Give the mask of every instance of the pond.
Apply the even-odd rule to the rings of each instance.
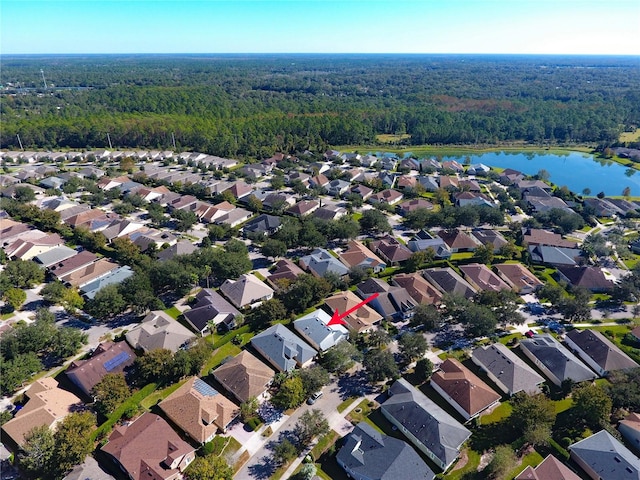
[[[626,187],[630,187],[632,196],[640,196],[640,172],[626,167],[612,161],[596,158],[592,155],[576,152],[569,152],[565,155],[527,152],[521,153],[492,152],[478,155],[469,155],[471,163],[482,163],[491,167],[510,168],[520,171],[528,175],[534,175],[544,168],[549,174],[549,180],[559,186],[566,186],[571,190],[579,194],[588,188],[592,197],[600,192],[604,192],[607,196],[620,196]],[[444,157],[443,161],[455,159],[463,163],[464,157]]]

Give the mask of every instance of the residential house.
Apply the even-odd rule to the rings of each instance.
[[[120,219],[114,220],[102,230],[100,232],[104,235],[108,242],[112,242],[116,238],[130,235],[132,233],[144,228],[144,224],[131,221],[132,220]]]
[[[93,299],[100,290],[109,285],[121,283],[129,277],[133,276],[134,272],[132,268],[128,266],[123,266],[114,269],[101,276],[81,285],[79,285],[81,293],[88,299]]]
[[[595,330],[585,329],[587,330],[572,329],[565,336],[565,342],[569,348],[573,351],[590,367],[601,377],[607,376],[613,371],[632,369],[640,366],[628,356],[618,347],[601,333]]]
[[[399,170],[410,170],[419,171],[421,166],[421,164],[419,160],[415,158],[405,158],[400,161],[400,163],[398,167]]]
[[[419,304],[431,304],[436,305],[441,302],[443,294],[435,287],[424,278],[421,274],[416,272],[417,273],[405,274],[398,274],[392,277],[392,284],[404,288],[413,299]]]
[[[224,201],[214,205],[206,204],[202,204],[195,212],[196,214],[202,222],[213,223],[217,220],[224,216],[228,214],[236,208],[236,206],[226,201]]]
[[[382,159],[379,162],[383,170],[392,171],[396,169],[398,164],[399,163],[397,158],[392,156],[384,155]]]
[[[494,267],[503,280],[515,291],[520,294],[526,294],[533,293],[542,287],[543,283],[521,263],[504,263],[502,264],[495,264]]]
[[[438,178],[439,182],[439,188],[445,189],[449,191],[458,190],[460,185],[459,184],[459,179],[455,176],[442,175]]]
[[[228,189],[236,199],[240,199],[245,197],[249,195],[253,192],[253,187],[252,187],[243,181],[237,181]]]
[[[556,385],[560,387],[563,381],[569,379],[576,383],[593,380],[596,376],[566,348],[549,334],[536,334],[529,338],[523,339],[520,343],[520,347],[522,351],[544,374],[544,375]]]
[[[488,166],[481,163],[476,163],[478,164],[473,164],[469,166],[466,173],[469,175],[484,176],[485,176],[490,172],[491,168]]]
[[[64,179],[56,176],[51,176],[43,178],[39,182],[39,186],[46,189],[61,189],[66,182]]]
[[[477,247],[481,245],[480,243],[464,231],[457,229],[452,229],[448,230],[440,230],[437,235],[442,238],[449,248],[452,253],[463,252],[473,252]]]
[[[312,347],[318,351],[323,352],[343,341],[347,339],[349,335],[348,330],[343,326],[339,324],[328,325],[332,316],[322,310],[316,310],[294,321],[293,324],[295,329],[301,337],[309,343]]]
[[[61,480],[115,480],[115,478],[102,469],[96,460],[91,455],[87,455],[82,464],[76,466]]]
[[[546,230],[531,228],[523,228],[522,232],[523,236],[522,243],[530,246],[537,245],[559,247],[571,249],[577,249],[578,245],[576,242],[567,240],[560,235]]]
[[[102,189],[106,191],[116,188],[120,188],[122,184],[132,181],[129,177],[125,176],[122,176],[114,178],[103,177],[97,182],[97,186]]]
[[[340,179],[336,179],[329,182],[325,187],[328,195],[336,197],[346,194],[351,186],[351,183]]]
[[[460,207],[471,206],[484,206],[493,208],[497,208],[499,206],[494,202],[487,196],[483,194],[478,192],[464,191],[454,195],[455,201],[456,206]]]
[[[471,432],[420,391],[402,378],[392,384],[389,390],[390,397],[381,405],[381,413],[420,450],[440,468],[444,471],[448,470],[460,455],[462,446],[471,435]]]
[[[35,256],[33,260],[44,268],[47,268],[74,256],[78,254],[78,251],[75,250],[64,245],[62,245]]]
[[[336,220],[348,214],[345,208],[327,204],[314,211],[313,216],[326,221]]]
[[[256,180],[267,175],[272,171],[273,167],[272,165],[258,164],[250,164],[242,167],[240,170],[247,178],[251,179]]]
[[[500,343],[495,343],[490,345],[474,348],[471,358],[474,363],[505,393],[510,396],[522,391],[531,395],[540,393],[540,386],[545,380],[506,346]]]
[[[523,197],[528,204],[532,211],[539,213],[547,212],[553,209],[558,209],[563,210],[574,213],[565,202],[561,199],[557,197],[552,196],[547,198],[533,197],[529,195],[526,195]]]
[[[382,319],[381,315],[367,305],[363,305],[355,311],[343,318],[350,329],[358,333],[370,331],[376,323]],[[331,296],[325,299],[325,309],[331,314],[337,311],[342,314],[354,307],[362,302],[352,291],[347,290]]]
[[[54,429],[68,414],[78,410],[82,405],[80,398],[68,391],[61,389],[57,381],[52,377],[44,377],[34,381],[24,394],[27,401],[12,419],[1,425],[2,433],[10,439],[16,447],[24,446],[26,435],[35,427],[46,426]]]
[[[158,406],[172,422],[176,425],[190,438],[199,443],[203,444],[212,440],[217,432],[225,433],[229,424],[239,413],[238,406],[221,394],[202,379],[194,376],[189,379],[166,398],[160,402]]]
[[[49,265],[48,271],[52,276],[58,280],[60,280],[71,274],[92,264],[98,260],[98,257],[90,251],[84,250],[75,255],[59,262]]]
[[[59,271],[53,272],[58,278],[62,282],[70,286],[77,287],[82,287],[101,277],[106,276],[110,272],[122,267],[115,263],[110,261],[105,258],[102,258],[94,262],[88,264],[72,272],[61,276]],[[61,263],[65,264],[72,262],[77,256],[75,256]]]
[[[273,379],[274,371],[268,366],[253,355],[248,350],[244,350],[233,358],[226,360],[212,372],[213,377],[229,392],[241,403],[247,402],[252,397],[260,400],[264,400],[267,394],[267,390]]]
[[[262,214],[250,220],[243,226],[242,230],[245,236],[249,234],[260,234],[270,236],[279,230],[282,224],[280,217],[266,214]]]
[[[140,324],[134,327],[126,333],[125,337],[128,343],[135,349],[142,350],[146,352],[157,349],[166,349],[175,353],[180,349],[185,347],[197,337],[190,331],[163,311],[155,310],[146,315]]]
[[[621,208],[606,199],[592,198],[585,198],[583,201],[585,206],[589,207],[594,210],[594,214],[598,217],[603,217],[624,216],[626,212]]]
[[[297,366],[301,368],[309,365],[318,352],[311,346],[294,334],[282,324],[275,324],[262,332],[254,336],[251,340],[252,346],[273,366],[280,372],[289,372],[294,370]]]
[[[284,192],[277,193],[271,192],[264,192],[267,194],[261,200],[264,208],[268,209],[272,211],[281,211],[288,208],[293,207],[296,203],[296,197],[292,194]]]
[[[435,479],[435,474],[416,452],[413,448],[403,441],[379,432],[365,422],[360,422],[346,437],[341,448],[336,457],[337,462],[345,471],[349,477],[355,480],[394,480],[398,479],[429,480]]]
[[[147,411],[131,423],[127,423],[116,427],[109,437],[107,443],[101,447],[102,451],[111,456],[116,465],[133,480],[176,480],[184,478],[182,473],[195,458],[195,449],[181,439],[166,421],[161,417]]]
[[[407,242],[407,246],[412,252],[423,251],[430,249],[434,251],[435,258],[442,259],[450,258],[452,253],[447,245],[442,238],[438,236],[434,238],[427,234],[426,232],[422,231],[411,240]],[[420,234],[424,233],[427,235],[421,236]]]
[[[591,479],[598,480],[640,480],[640,459],[615,438],[607,430],[602,430],[569,446],[570,456],[572,460],[578,464]]]
[[[360,297],[364,299],[370,297],[373,293],[378,295],[367,304],[385,318],[399,320],[405,320],[413,317],[414,310],[418,303],[413,299],[405,288],[397,286],[393,286],[382,280],[371,278],[362,282],[358,285],[357,292]]]
[[[185,240],[180,240],[174,244],[164,249],[162,249],[156,253],[156,258],[160,261],[164,261],[172,259],[179,255],[188,255],[193,253],[199,249],[190,242]]]
[[[577,248],[569,248],[541,245],[528,245],[528,251],[532,262],[546,264],[557,267],[562,266],[576,266],[582,257],[582,251]]]
[[[396,265],[409,259],[413,253],[410,249],[396,239],[390,236],[386,236],[382,238],[375,240],[371,243],[371,249],[390,265]]]
[[[243,308],[247,306],[253,306],[269,299],[273,297],[274,291],[270,287],[260,280],[252,273],[242,275],[236,280],[227,279],[221,286],[220,290],[231,303],[238,308]]]
[[[402,175],[397,178],[397,182],[396,187],[401,190],[409,188],[414,188],[418,182],[417,176],[409,175]]]
[[[554,456],[550,454],[536,467],[528,466],[513,480],[581,480],[579,476]]]
[[[431,202],[423,198],[416,198],[409,200],[405,201],[399,204],[398,208],[400,215],[406,215],[419,209],[433,210],[434,206]]]
[[[323,277],[327,272],[331,272],[341,276],[347,275],[349,270],[347,267],[336,258],[327,250],[319,248],[314,250],[311,254],[303,256],[299,260],[300,266],[314,275],[318,277]]]
[[[330,181],[329,180],[326,176],[321,173],[318,174],[309,178],[309,186],[312,188],[323,188],[327,187]]]
[[[447,170],[452,170],[457,173],[462,173],[464,172],[464,168],[462,164],[455,160],[450,160],[452,161],[443,161],[442,164],[442,169]]]
[[[317,210],[320,206],[320,202],[313,200],[303,200],[296,203],[285,211],[285,212],[298,217],[302,217],[308,215]]]
[[[362,156],[360,160],[361,165],[365,167],[371,167],[377,163],[379,159],[374,155],[368,154],[363,156]]]
[[[360,241],[354,240],[348,241],[347,249],[339,255],[339,259],[350,269],[356,267],[360,267],[366,270],[371,269],[374,273],[378,273],[382,271],[386,268],[386,264],[376,255]]]
[[[489,269],[485,264],[473,263],[472,264],[460,265],[459,268],[468,282],[479,290],[486,291],[493,291],[510,290],[510,286],[505,283],[500,277]]]
[[[88,398],[92,398],[92,388],[99,383],[106,374],[111,373],[123,373],[125,369],[133,364],[136,357],[135,353],[125,341],[119,342],[105,342],[100,344],[93,352],[91,358],[84,360],[74,360],[65,371],[67,376]]]
[[[241,208],[235,208],[221,217],[214,221],[215,224],[224,224],[228,225],[232,228],[236,227],[244,223],[250,219],[253,214],[251,211]]]
[[[156,250],[165,245],[172,245],[177,243],[177,238],[174,234],[167,231],[150,228],[147,228],[133,232],[127,237],[139,248],[141,252],[146,252],[148,248],[153,244]]]
[[[202,335],[211,330],[211,326],[223,324],[229,329],[235,326],[236,319],[241,315],[239,311],[219,294],[214,290],[207,288],[201,290],[196,296],[196,302],[190,309],[183,312],[183,316],[188,323],[198,332]]]
[[[622,436],[636,453],[640,453],[640,414],[632,412],[618,423],[618,430]]]
[[[439,369],[431,376],[430,385],[467,421],[479,415],[484,411],[498,405],[501,396],[493,390],[455,358],[448,358],[440,365]]]
[[[379,203],[383,203],[389,205],[394,205],[400,202],[404,197],[402,193],[396,190],[387,189],[374,194],[369,197],[369,202],[373,204]]]
[[[36,239],[18,239],[4,249],[6,256],[12,259],[17,259],[25,261],[33,259],[36,256],[49,251],[57,247],[60,247],[64,245],[63,239],[57,234],[47,234]]]
[[[606,278],[601,268],[592,266],[558,266],[557,269],[559,277],[574,287],[583,287],[593,292],[602,292],[611,291],[615,284],[610,280]]]
[[[371,196],[374,192],[375,191],[371,188],[364,185],[356,185],[350,189],[350,193],[352,194],[359,195],[362,199],[363,201],[367,201]]]
[[[438,190],[440,186],[436,177],[432,176],[419,176],[418,181],[423,188],[428,192],[434,192]]]
[[[443,293],[451,293],[463,296],[468,299],[472,298],[477,293],[476,289],[467,282],[450,267],[444,268],[432,268],[424,270],[423,274],[428,281]]]
[[[505,169],[500,173],[499,180],[503,185],[510,185],[524,179],[524,175],[523,173],[513,169]]]
[[[549,192],[552,190],[552,186],[540,180],[530,180],[522,179],[515,182],[516,187],[521,190],[527,190],[535,187]]]
[[[473,237],[482,245],[492,245],[494,253],[498,253],[502,247],[508,244],[507,240],[505,239],[499,231],[495,230],[487,229],[474,229],[470,232]]]
[[[282,259],[274,264],[275,268],[267,278],[267,280],[272,287],[276,289],[280,288],[279,283],[284,281],[287,282],[292,282],[300,275],[304,273],[304,271],[289,259]]]

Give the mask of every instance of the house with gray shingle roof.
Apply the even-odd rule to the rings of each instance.
[[[317,310],[294,321],[293,324],[296,331],[314,348],[319,351],[323,352],[336,345],[340,342],[347,339],[349,335],[348,331],[344,326],[337,324],[328,326],[331,316],[323,310]]]
[[[540,392],[540,385],[546,380],[537,373],[507,347],[499,342],[494,344],[474,349],[471,358],[472,360],[502,391],[511,396],[518,392],[523,391],[529,394],[536,394]]]
[[[202,335],[209,330],[211,325],[217,325],[223,323],[229,328],[233,328],[236,318],[242,314],[230,303],[214,290],[206,288],[200,291],[196,296],[197,301],[190,310],[183,311],[183,316],[192,327]]]
[[[568,349],[563,346],[549,334],[535,334],[532,338],[523,339],[520,343],[520,347],[523,352],[555,385],[560,386],[564,380],[570,379],[575,383],[592,380],[597,376],[590,370],[571,353]]]
[[[110,271],[106,274],[92,281],[81,286],[80,291],[83,295],[89,299],[93,299],[100,290],[109,285],[122,283],[125,280],[133,275],[133,270],[128,266],[123,266]]]
[[[297,366],[301,368],[308,365],[313,359],[317,353],[310,345],[294,334],[282,324],[276,324],[250,339],[252,346],[270,363],[280,372],[289,372],[295,369]]]
[[[575,461],[590,477],[596,480],[640,480],[640,459],[604,429],[586,438],[569,446],[571,459]]]
[[[427,269],[422,273],[428,281],[443,293],[452,293],[461,295],[468,299],[474,296],[477,290],[467,282],[450,267],[444,268],[433,268]]]
[[[601,377],[607,376],[610,372],[618,370],[624,370],[638,367],[639,365],[630,358],[618,347],[614,344],[601,333],[595,330],[581,330],[575,329],[568,332],[565,336],[565,343],[590,367]]]
[[[401,378],[392,385],[389,390],[390,397],[381,405],[381,411],[385,417],[403,433],[415,446],[432,460],[440,468],[445,471],[453,464],[460,454],[461,447],[470,436],[471,432],[420,391]]]
[[[181,348],[187,345],[197,337],[194,334],[181,324],[162,311],[153,311],[146,315],[140,324],[136,326],[126,333],[125,337],[127,341],[133,348],[143,350],[146,352],[156,349],[161,348],[170,350],[175,353]]]
[[[220,290],[230,302],[238,308],[254,305],[270,299],[273,298],[274,290],[272,289],[254,275],[249,273],[241,275],[237,280],[228,279],[221,285]]]
[[[424,480],[432,480],[436,475],[411,446],[401,440],[382,434],[365,422],[360,422],[345,439],[342,447],[338,453],[336,459],[339,465],[343,468],[350,478],[361,480],[394,480],[401,479]]]
[[[74,256],[78,253],[77,251],[64,245],[56,247],[33,257],[33,260],[40,265],[45,268],[63,261]]]
[[[620,433],[630,446],[634,449],[636,453],[640,453],[640,414],[636,413],[630,413],[627,417],[619,422],[618,429]]]
[[[309,271],[317,277],[322,277],[328,272],[333,272],[340,276],[348,275],[349,269],[329,252],[325,249],[319,248],[314,250],[311,254],[304,256],[299,259],[300,266],[304,269]]]

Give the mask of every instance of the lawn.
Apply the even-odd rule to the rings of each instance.
[[[511,404],[508,402],[502,402],[499,406],[494,409],[491,413],[484,415],[480,416],[480,425],[486,425],[499,422],[509,417],[513,409]]]
[[[163,400],[185,383],[188,379],[185,379],[161,390],[157,390],[145,398],[139,404],[144,408],[148,410],[153,406],[157,404],[159,401]]]
[[[542,462],[543,458],[537,451],[534,450],[524,457],[518,467],[514,468],[512,472],[505,478],[513,478],[521,472],[528,466],[534,467]]]
[[[411,134],[377,134],[376,137],[376,141],[383,143],[394,143],[399,142],[403,140],[411,138]]]
[[[456,262],[454,261],[467,260],[473,258],[474,254],[474,252],[456,252],[458,253],[453,253],[450,258],[450,260]]]
[[[334,444],[340,437],[338,433],[333,430],[331,430],[328,434],[320,438],[317,443],[312,449],[310,453],[314,460],[318,458]]]
[[[177,319],[181,314],[181,312],[174,306],[170,308],[169,308],[163,311],[173,318],[177,320]]]
[[[207,375],[211,370],[220,365],[222,361],[229,356],[233,357],[241,352],[241,348],[231,342],[228,342],[217,349],[201,369],[201,375]]]
[[[469,474],[477,471],[480,460],[481,454],[469,448],[467,448],[462,452],[466,454],[468,459],[465,465],[456,470],[456,465],[454,465],[454,469],[447,474],[442,477],[448,480],[460,480],[464,478]]]
[[[369,400],[365,399],[359,403],[357,407],[352,410],[347,416],[346,418],[354,425],[360,422],[365,420],[371,412],[372,409],[369,405]]]
[[[640,128],[638,128],[633,132],[622,132],[619,137],[620,142],[626,143],[629,142],[634,142],[640,140]]]
[[[358,397],[349,397],[338,405],[336,410],[340,413],[344,412]]]
[[[569,397],[559,400],[553,402],[554,404],[556,414],[559,414],[568,410],[572,407],[573,403],[572,399]]]

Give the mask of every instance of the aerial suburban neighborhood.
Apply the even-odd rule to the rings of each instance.
[[[235,479],[300,478],[312,469],[317,478],[392,479],[640,479],[640,202],[631,199],[583,196],[548,181],[544,171],[532,176],[483,164],[373,152],[308,151],[243,161],[195,152],[94,150],[90,151],[2,151],[0,182],[0,303],[2,478],[195,479],[205,471],[229,472]],[[59,471],[48,471],[36,453],[44,450]]]

